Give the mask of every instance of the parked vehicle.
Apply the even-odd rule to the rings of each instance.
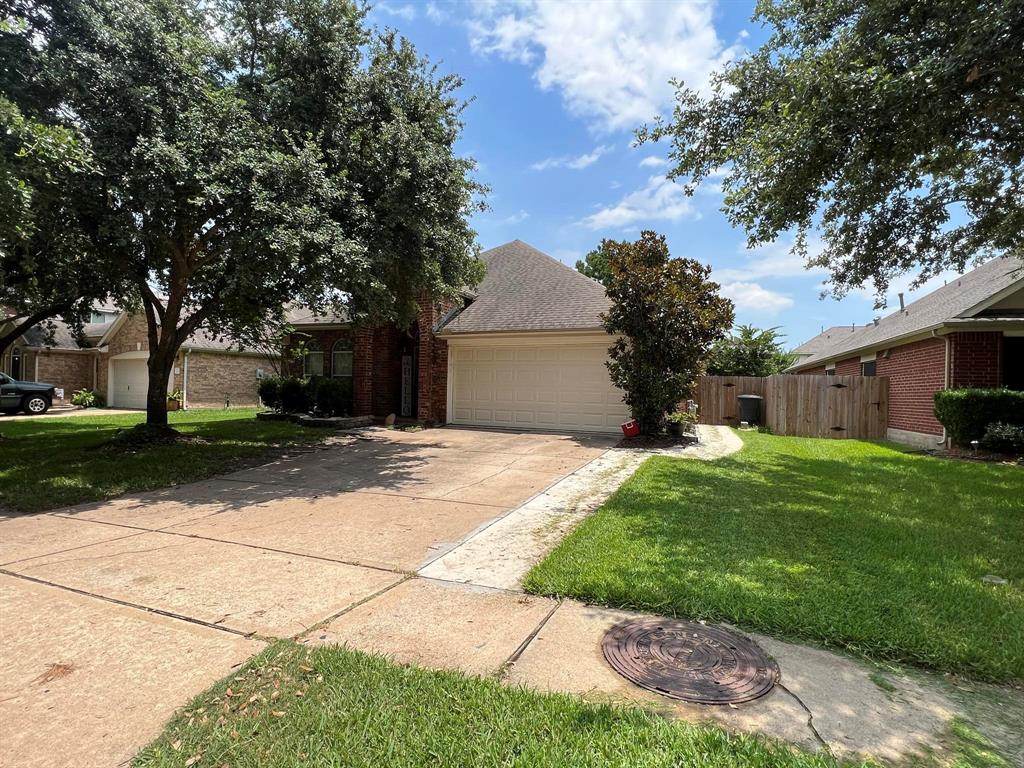
[[[54,385],[36,382],[17,381],[4,374],[0,373],[0,411],[11,414],[23,411],[32,415],[39,415],[45,413],[51,406],[55,392]]]

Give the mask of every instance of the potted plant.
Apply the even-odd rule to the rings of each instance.
[[[674,411],[666,415],[665,420],[667,428],[669,433],[675,436],[680,437],[686,434],[694,434],[697,421],[697,415],[688,411]]]
[[[180,409],[183,398],[183,392],[179,389],[177,389],[168,394],[167,407],[167,411],[176,411]]]

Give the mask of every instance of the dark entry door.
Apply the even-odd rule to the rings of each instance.
[[[1003,336],[1003,382],[1005,386],[1011,389],[1024,391],[1024,336]]]

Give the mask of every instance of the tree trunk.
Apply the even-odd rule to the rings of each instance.
[[[147,414],[146,425],[166,427],[168,423],[167,399],[168,395],[168,383],[177,349],[160,344],[155,349],[151,349],[148,364]]]

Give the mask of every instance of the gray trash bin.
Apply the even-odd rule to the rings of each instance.
[[[761,424],[762,397],[758,395],[748,394],[738,395],[741,422],[746,422],[749,424]]]

